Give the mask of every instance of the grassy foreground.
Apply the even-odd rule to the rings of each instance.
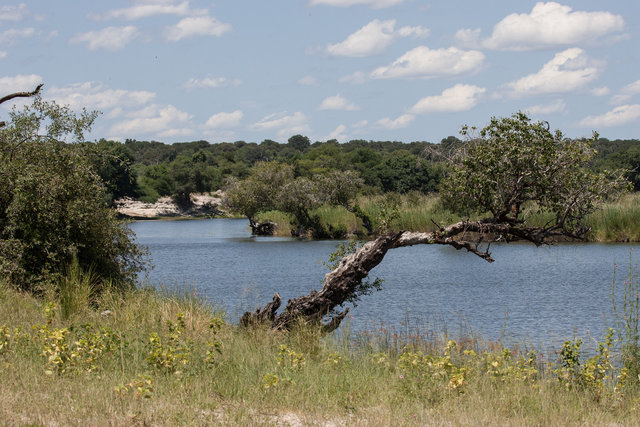
[[[446,337],[421,336],[405,337],[380,332],[354,337],[321,337],[308,328],[284,334],[262,329],[242,329],[224,322],[221,314],[192,295],[169,296],[150,290],[135,290],[123,296],[106,291],[90,307],[80,301],[36,299],[0,283],[0,419],[3,425],[392,425],[589,425],[612,424],[639,425],[640,416],[640,391],[627,370],[617,369],[616,344],[611,336],[596,355],[581,355],[579,341],[567,341],[561,355],[542,355],[463,337],[453,341]]]

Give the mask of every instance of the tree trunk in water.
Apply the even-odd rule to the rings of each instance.
[[[451,246],[459,250],[464,249],[489,262],[494,261],[489,252],[489,244],[482,251],[480,247],[485,236],[489,235],[506,242],[514,240],[525,240],[541,246],[547,237],[564,235],[551,228],[524,227],[514,223],[497,222],[491,219],[477,221],[462,221],[429,233],[399,231],[385,234],[365,244],[356,251],[344,257],[336,268],[325,276],[323,288],[319,291],[312,290],[309,294],[289,300],[282,313],[276,314],[282,302],[280,295],[276,292],[271,302],[253,312],[245,312],[239,323],[246,326],[256,323],[268,323],[273,329],[284,330],[289,329],[299,322],[320,325],[324,332],[330,332],[337,328],[348,312],[349,307],[338,313],[335,309],[341,306],[354,295],[362,281],[374,267],[382,261],[388,250],[395,248],[420,244],[435,244]],[[326,315],[330,317],[326,323],[321,323]]]

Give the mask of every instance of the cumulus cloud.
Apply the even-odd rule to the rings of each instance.
[[[614,127],[635,121],[640,119],[640,104],[634,104],[632,105],[625,105],[619,106],[608,112],[602,115],[594,116],[588,116],[579,123],[584,126],[588,126],[596,128],[607,127]]]
[[[306,116],[302,112],[297,112],[290,114],[287,112],[282,112],[269,115],[263,118],[259,121],[251,125],[251,130],[264,131],[276,131],[279,137],[288,137],[295,134],[300,134],[309,133],[310,131]]]
[[[112,89],[99,82],[85,82],[68,85],[63,87],[52,87],[47,93],[47,98],[53,99],[58,103],[64,105],[68,105],[73,109],[79,110],[85,107],[91,109],[97,109],[102,111],[124,107],[138,107],[146,104],[156,97],[155,93],[147,91],[132,91],[120,89]]]
[[[410,123],[414,121],[415,116],[410,114],[404,114],[395,119],[388,118],[388,117],[380,119],[375,123],[381,128],[387,130],[394,130],[403,128],[407,127]]]
[[[133,6],[126,8],[110,10],[101,16],[93,16],[97,19],[119,19],[132,21],[158,15],[168,15],[185,16],[195,13],[190,9],[188,1],[184,1],[178,4],[173,4],[173,2],[140,2]]]
[[[228,79],[224,77],[214,77],[208,76],[203,78],[191,78],[185,82],[183,86],[188,90],[213,88],[233,86],[238,86],[242,82],[238,79]]]
[[[608,34],[623,31],[625,27],[625,22],[622,16],[603,11],[592,12],[580,11],[572,11],[571,7],[554,2],[537,2],[530,13],[508,15],[494,26],[492,35],[481,42],[483,47],[492,49],[524,51],[587,43],[591,42]],[[465,46],[477,44],[479,39],[479,30],[464,29],[456,32],[456,39]]]
[[[179,110],[172,105],[161,105],[153,104],[138,111],[127,114],[128,119],[117,123],[112,126],[110,130],[111,134],[121,137],[129,137],[138,135],[162,137],[168,137],[185,136],[193,133],[190,123],[192,116],[185,112]]]
[[[555,55],[553,59],[544,65],[541,70],[536,73],[528,75],[516,81],[508,83],[507,86],[515,96],[549,93],[553,93],[570,92],[582,87],[596,78],[599,73],[599,67],[594,64],[587,56],[583,50],[579,48],[571,48]]]
[[[558,98],[558,100],[545,104],[540,104],[532,106],[525,110],[532,115],[543,115],[547,114],[558,113],[564,111],[566,107],[564,100]]]
[[[226,32],[230,31],[232,28],[231,24],[221,22],[210,16],[193,16],[184,18],[175,25],[168,28],[166,32],[166,38],[170,41],[176,41],[197,36],[220,36]]]
[[[337,95],[328,97],[323,100],[318,108],[320,110],[337,110],[352,111],[360,109],[356,104],[350,102],[345,98],[339,94]]]
[[[243,116],[243,112],[241,110],[237,110],[229,113],[225,112],[221,112],[213,115],[207,120],[204,127],[208,129],[229,128],[238,126]]]
[[[363,57],[381,53],[398,37],[424,37],[429,34],[429,30],[422,27],[403,27],[396,31],[395,28],[396,20],[390,20],[382,21],[375,19],[347,37],[343,42],[327,45],[326,52],[331,55],[353,57]]]
[[[110,51],[116,51],[122,49],[140,34],[135,26],[115,27],[111,26],[97,31],[90,31],[85,33],[81,33],[76,35],[70,39],[70,43],[86,43],[87,48],[90,50],[95,50],[102,49]]]
[[[390,7],[404,2],[404,0],[311,0],[310,3],[312,5],[323,5],[339,7],[348,7],[356,5],[362,5],[369,6],[373,8],[378,9]]]
[[[474,71],[481,67],[485,57],[482,52],[474,50],[466,51],[453,47],[446,49],[430,49],[424,46],[419,46],[407,52],[388,66],[379,67],[372,72],[370,76],[375,79],[388,78],[415,77],[432,77],[450,75],[457,75]]]
[[[0,33],[0,44],[11,46],[16,43],[16,39],[22,38],[26,38],[34,36],[36,32],[34,28],[25,28],[21,29],[12,29],[6,30]]]
[[[433,96],[429,96],[421,99],[412,107],[410,111],[415,114],[421,114],[433,112],[457,112],[469,110],[477,105],[478,101],[478,96],[487,91],[485,88],[481,88],[477,86],[462,84],[458,84],[443,91],[441,95]]]

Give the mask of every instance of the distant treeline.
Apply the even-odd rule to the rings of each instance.
[[[125,196],[151,201],[163,196],[172,196],[178,201],[188,202],[189,193],[209,192],[224,188],[227,177],[246,178],[253,165],[259,162],[277,161],[293,166],[296,176],[310,177],[338,170],[355,170],[364,181],[363,192],[370,194],[393,192],[404,193],[415,191],[426,193],[437,191],[447,157],[465,142],[454,136],[449,136],[438,144],[422,141],[413,142],[353,140],[342,144],[334,140],[312,143],[307,136],[293,135],[285,145],[268,139],[259,143],[240,141],[213,144],[203,140],[170,144],[154,141],[139,141],[128,138],[124,143],[102,140],[95,143],[96,152],[104,154],[96,157],[97,167],[113,199]],[[640,190],[640,139],[610,141],[601,137],[593,147],[598,151],[590,167],[596,170],[622,168],[628,171],[628,176],[636,191]]]

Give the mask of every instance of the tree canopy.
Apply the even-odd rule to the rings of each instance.
[[[144,266],[143,253],[134,241],[132,233],[108,205],[108,191],[96,170],[95,153],[81,143],[98,113],[83,111],[78,116],[67,108],[41,99],[36,93],[32,104],[21,110],[14,109],[10,114],[10,121],[0,128],[0,273],[13,283],[26,289],[31,289],[45,281],[50,281],[75,259],[83,269],[91,270],[100,278],[122,285],[131,284],[136,275]]]

